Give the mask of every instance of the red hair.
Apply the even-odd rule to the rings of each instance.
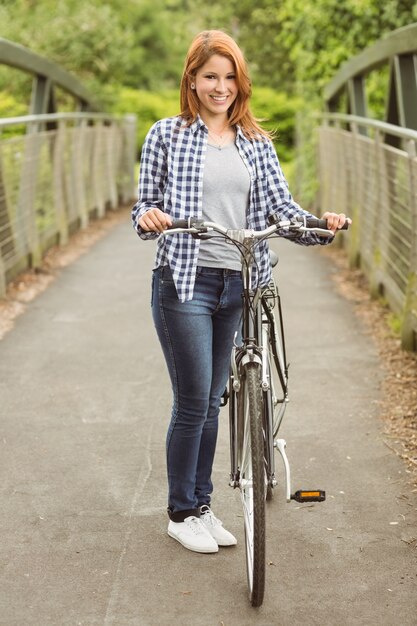
[[[210,30],[202,32],[195,37],[188,51],[185,61],[184,69],[181,81],[180,94],[181,116],[186,120],[188,125],[194,122],[199,112],[200,102],[195,90],[191,89],[191,85],[195,80],[196,72],[215,54],[228,58],[232,63],[234,67],[238,89],[238,95],[228,111],[230,125],[238,124],[247,138],[251,139],[271,136],[268,132],[261,128],[251,111],[249,105],[251,94],[251,83],[244,55],[235,41],[227,34],[219,30]]]

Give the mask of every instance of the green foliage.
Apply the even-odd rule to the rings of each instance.
[[[264,128],[274,133],[274,142],[280,157],[283,161],[290,161],[293,157],[293,149],[295,126],[295,114],[301,103],[297,98],[290,98],[284,93],[276,91],[268,87],[254,87],[251,102],[251,107],[254,114]]]
[[[151,92],[143,90],[137,90],[127,87],[123,87],[113,94],[113,101],[110,107],[114,113],[123,114],[134,113],[137,117],[137,147],[139,156],[146,134],[150,128],[157,120],[179,114],[179,98],[177,90],[166,90],[158,92]]]
[[[385,116],[387,101],[387,97],[389,82],[389,68],[388,65],[373,71],[369,74],[366,80],[367,104],[367,115],[375,119],[383,120]]]
[[[0,92],[0,118],[16,117],[21,116],[27,115],[28,112],[26,104],[19,101],[11,94],[3,91],[4,92]]]
[[[104,85],[111,83],[146,89],[159,89],[161,85],[174,87],[178,81],[184,56],[191,34],[187,35],[189,17],[184,10],[178,12],[184,3],[179,0],[123,0],[108,0],[104,3],[100,0],[67,0],[60,2],[53,0],[17,0],[12,3],[0,3],[0,21],[2,25],[2,36],[26,46],[56,62],[75,74],[99,97]]]
[[[393,335],[399,338],[401,335],[402,330],[403,326],[403,321],[401,317],[390,311],[387,315],[387,322],[390,329]]]
[[[76,74],[97,91],[109,83],[156,91],[162,88],[174,88],[178,85],[185,53],[194,34],[206,28],[223,28],[237,39],[247,55],[255,84],[290,93],[319,95],[323,86],[333,75],[343,62],[388,32],[417,20],[417,0],[343,0],[230,0],[226,3],[221,0],[150,0],[67,0],[11,0],[0,3],[0,21],[2,25],[2,36],[23,44],[55,61]]]
[[[0,118],[20,117],[28,114],[28,112],[26,104],[19,101],[12,95],[9,93],[4,91],[0,91]],[[1,130],[1,138],[4,139],[24,133],[27,126],[18,124],[11,127],[6,127]]]

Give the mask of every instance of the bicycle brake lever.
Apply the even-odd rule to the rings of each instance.
[[[211,238],[212,236],[208,231],[208,229],[204,229],[206,230],[198,231],[200,232],[191,233],[191,235],[194,239],[207,240]]]

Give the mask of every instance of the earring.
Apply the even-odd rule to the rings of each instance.
[[[195,90],[195,83],[191,83],[190,87],[191,87],[192,90]]]

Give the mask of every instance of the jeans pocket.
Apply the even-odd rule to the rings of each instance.
[[[160,281],[162,285],[167,284],[167,285],[174,284],[174,281],[172,275],[171,269],[169,265],[165,265],[161,267],[160,266],[159,271]]]

